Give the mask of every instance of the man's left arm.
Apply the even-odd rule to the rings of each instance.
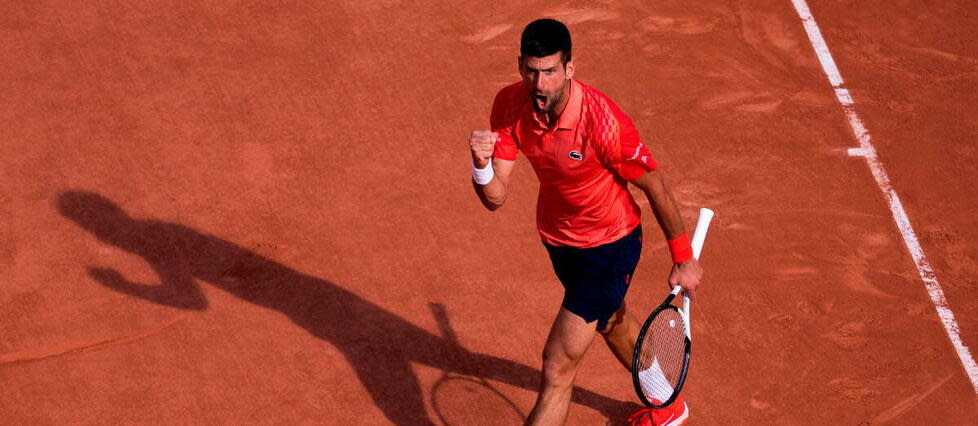
[[[631,183],[642,190],[647,198],[657,221],[668,241],[674,264],[668,280],[670,287],[681,285],[692,299],[700,282],[703,272],[696,258],[692,256],[692,251],[681,213],[670,189],[667,184],[662,170],[658,168],[647,172],[632,180]]]

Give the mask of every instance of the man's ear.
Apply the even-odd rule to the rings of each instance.
[[[518,56],[518,71],[520,74],[521,76],[523,73],[523,65],[524,59],[522,56]]]
[[[567,79],[572,79],[574,76],[575,72],[575,68],[574,61],[570,59],[565,66],[565,73],[567,77]]]

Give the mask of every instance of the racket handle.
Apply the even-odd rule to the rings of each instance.
[[[699,259],[711,221],[714,216],[714,212],[707,208],[700,208],[698,220],[691,240],[691,244],[693,252],[693,256],[698,259]]]
[[[700,258],[701,253],[709,227],[715,213],[711,209],[705,208],[701,208],[695,229],[691,241],[693,255],[696,259]],[[683,298],[683,310],[685,318],[685,330],[687,337],[691,339],[691,334],[690,313],[691,305],[688,294],[684,293]],[[676,294],[675,291],[680,286],[677,286],[673,294]]]

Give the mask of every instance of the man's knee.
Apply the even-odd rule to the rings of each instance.
[[[545,385],[552,387],[567,387],[571,386],[576,375],[581,362],[580,358],[575,359],[570,357],[565,354],[553,354],[545,352],[543,358],[543,374]]]

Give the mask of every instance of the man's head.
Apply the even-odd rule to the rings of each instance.
[[[564,23],[551,19],[540,19],[530,23],[523,31],[521,38],[519,65],[520,74],[531,89],[530,93],[535,110],[541,113],[549,113],[559,106],[563,107],[568,93],[569,83],[574,73],[574,65],[572,59],[572,45],[570,33]]]

